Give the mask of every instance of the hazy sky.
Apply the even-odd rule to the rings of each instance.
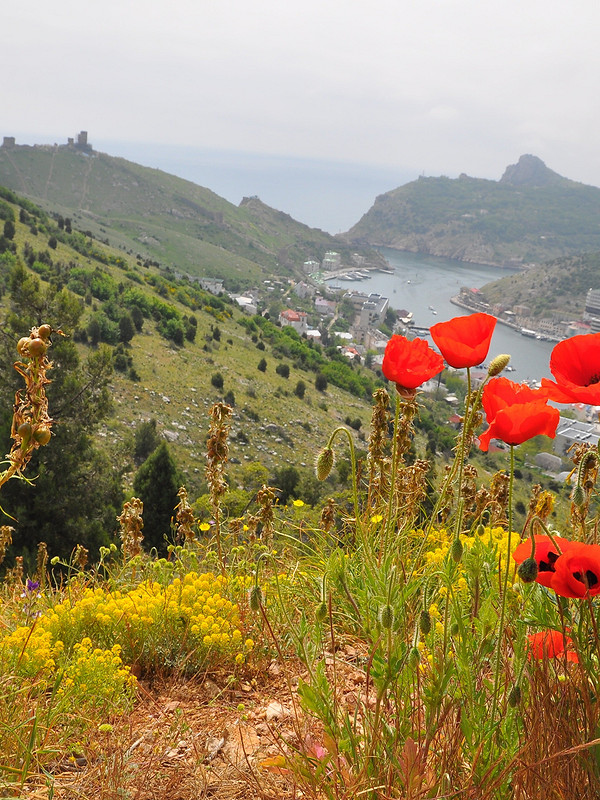
[[[598,100],[600,72],[600,4],[592,0],[286,0],[30,0],[2,5],[3,80],[0,84],[0,135],[16,135],[20,143],[63,141],[86,128],[94,146],[101,150],[103,142],[155,143],[353,163],[429,175],[468,175],[497,179],[522,153],[534,153],[561,175],[600,186],[600,104]]]

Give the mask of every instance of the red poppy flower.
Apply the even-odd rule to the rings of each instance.
[[[575,336],[560,342],[553,349],[550,361],[550,369],[557,382],[542,378],[542,388],[547,392],[549,399],[561,403],[571,403],[580,402],[592,405],[600,405],[600,333]]]
[[[395,383],[400,393],[404,390],[413,390],[440,372],[444,367],[443,357],[430,348],[425,340],[418,338],[411,340],[399,335],[393,335],[386,346],[382,367],[383,373],[387,379]]]
[[[480,450],[487,451],[492,438],[499,439],[511,445],[518,445],[540,434],[554,438],[560,418],[558,410],[547,405],[545,393],[532,389],[524,384],[517,384],[505,378],[494,378],[483,389],[482,403],[489,427],[479,437]]]
[[[536,545],[534,558],[538,567],[538,575],[535,582],[550,588],[552,578],[555,572],[555,565],[560,556],[574,546],[578,544],[558,536],[553,536],[553,542],[548,535],[535,535],[534,540]],[[530,557],[531,551],[531,543],[529,537],[518,545],[512,553],[512,557],[518,565]]]
[[[475,313],[470,315],[456,317],[448,321],[438,323],[430,328],[431,335],[446,361],[451,366],[457,368],[471,367],[479,364],[487,357],[493,332],[497,321],[495,317],[484,313]]]
[[[572,546],[555,561],[555,569],[551,581],[551,588],[559,595],[570,598],[581,598],[600,594],[600,545],[595,545],[580,543],[572,543]]]
[[[529,658],[539,659],[537,660],[561,657],[568,661],[578,663],[579,661],[577,654],[573,649],[573,640],[561,631],[553,630],[547,630],[528,635],[529,647]]]

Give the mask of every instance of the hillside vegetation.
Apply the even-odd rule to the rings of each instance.
[[[76,227],[131,253],[191,275],[224,278],[228,288],[243,288],[275,274],[283,276],[298,272],[304,260],[321,261],[326,250],[337,250],[348,263],[355,248],[322,231],[313,229],[264,204],[257,197],[245,198],[237,207],[208,189],[172,175],[105,154],[70,146],[18,146],[0,148],[0,184],[36,202],[47,210],[71,218]],[[382,262],[378,254],[367,248],[360,251],[374,262]]]
[[[600,189],[566,179],[549,169],[536,156],[521,156],[518,164],[509,166],[500,181],[477,179],[463,174],[458,179],[423,177],[378,197],[372,207],[346,235],[346,240],[474,262],[502,266],[525,266],[575,254],[600,250]]]
[[[96,548],[113,533],[124,487],[129,493],[139,468],[160,441],[167,440],[179,477],[194,499],[206,491],[204,446],[208,428],[208,409],[220,399],[233,406],[230,447],[232,512],[246,504],[263,481],[285,486],[284,497],[302,491],[309,497],[313,459],[334,426],[350,415],[357,430],[368,423],[370,395],[379,381],[372,371],[350,365],[333,347],[326,350],[302,338],[292,329],[281,329],[260,316],[246,317],[226,295],[217,297],[202,290],[198,284],[107,245],[75,229],[68,219],[53,219],[35,205],[5,189],[0,189],[0,223],[6,234],[0,237],[0,314],[4,335],[1,355],[4,374],[2,432],[4,452],[10,450],[9,415],[18,377],[11,366],[17,356],[13,343],[32,326],[45,322],[64,331],[67,338],[55,334],[51,354],[55,364],[48,393],[56,423],[54,447],[41,451],[31,473],[40,475],[34,491],[22,481],[11,481],[3,496],[3,508],[20,520],[15,544],[32,546],[43,537],[55,552],[69,551],[77,541]],[[141,433],[153,446],[138,453]],[[49,502],[49,494],[63,493],[62,503]],[[73,464],[64,471],[68,451],[73,453]]]
[[[555,260],[521,273],[514,273],[484,286],[482,290],[490,303],[501,303],[510,307],[520,303],[529,306],[532,317],[552,317],[569,320],[580,319],[584,309],[587,290],[600,288],[600,253],[590,253]]]

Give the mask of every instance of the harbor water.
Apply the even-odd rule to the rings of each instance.
[[[413,313],[413,322],[416,327],[428,328],[433,324],[470,312],[451,303],[451,298],[460,292],[461,287],[479,288],[510,273],[506,269],[462,262],[454,260],[381,248],[380,251],[388,261],[391,272],[370,272],[365,280],[331,281],[344,288],[377,293],[388,297],[392,308]],[[538,380],[542,377],[552,377],[549,368],[549,358],[554,344],[524,336],[508,326],[498,323],[495,329],[487,361],[500,353],[511,354],[511,365],[515,371],[506,375],[515,381]]]

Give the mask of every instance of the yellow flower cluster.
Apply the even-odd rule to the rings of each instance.
[[[19,626],[1,640],[0,649],[4,670],[15,671],[22,675],[30,677],[47,677],[53,673],[57,660],[65,648],[62,641],[53,639],[51,632],[38,625],[31,627]]]
[[[130,672],[130,668],[124,665],[120,656],[121,648],[117,643],[110,649],[93,648],[91,640],[87,637],[73,647],[74,657],[65,670],[62,683],[57,693],[61,697],[68,696],[71,701],[80,698],[82,704],[96,708],[110,708],[112,712],[127,707],[135,689],[136,679]]]
[[[218,654],[234,656],[248,651],[239,628],[238,607],[223,595],[228,579],[211,573],[199,574],[191,572],[165,586],[155,581],[146,581],[128,592],[112,591],[102,588],[86,588],[59,603],[39,618],[33,632],[26,628],[20,636],[23,640],[30,634],[33,640],[26,646],[29,652],[35,647],[43,651],[47,661],[53,659],[52,643],[60,641],[70,648],[84,636],[89,636],[97,646],[111,648],[116,642],[122,646],[124,656],[128,662],[148,666],[157,664],[161,657],[174,662],[190,653],[194,654],[192,667]],[[44,663],[41,655],[35,659],[38,665]]]
[[[499,555],[504,562],[508,553],[508,531],[498,526],[492,528],[486,527],[482,536],[477,535],[460,535],[460,539],[464,549],[471,549],[475,546],[483,545],[488,549],[497,566]],[[428,534],[427,547],[424,558],[429,565],[440,565],[445,559],[452,544],[454,533],[443,528],[433,530]],[[512,540],[514,545],[516,535],[515,533]]]

